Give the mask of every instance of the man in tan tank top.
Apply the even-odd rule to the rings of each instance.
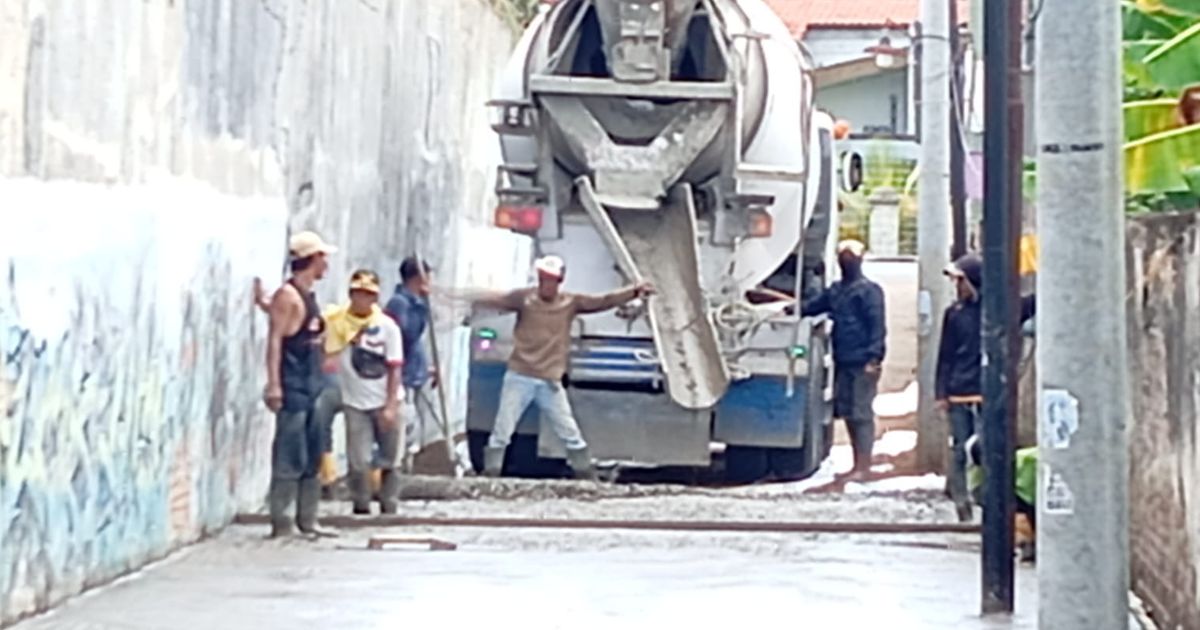
[[[506,450],[520,417],[531,404],[536,404],[544,419],[549,421],[566,448],[569,464],[579,478],[595,478],[587,444],[573,415],[567,393],[562,381],[568,366],[571,344],[570,327],[577,315],[601,312],[623,305],[635,299],[653,294],[651,285],[644,283],[599,296],[568,293],[560,290],[565,274],[565,264],[559,257],[547,256],[536,261],[538,286],[490,296],[477,301],[478,305],[516,313],[517,321],[514,333],[514,345],[502,386],[498,413],[485,453],[485,475],[495,477],[501,474]]]

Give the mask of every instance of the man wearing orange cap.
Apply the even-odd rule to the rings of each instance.
[[[835,384],[834,416],[846,422],[855,460],[849,479],[864,479],[870,472],[875,430],[874,400],[886,351],[886,320],[884,295],[881,287],[863,275],[862,266],[866,247],[861,242],[849,240],[839,244],[837,248],[841,279],[803,306],[802,314],[807,317],[828,314],[833,322],[832,340],[835,369]]]
[[[272,451],[271,478],[268,500],[272,537],[289,536],[293,531],[292,506],[296,506],[294,525],[309,536],[324,535],[317,522],[320,487],[317,471],[322,449],[322,429],[313,409],[323,384],[322,370],[324,322],[312,288],[328,269],[327,256],[338,251],[314,233],[306,231],[293,235],[289,242],[291,277],[271,298],[268,310],[269,316],[268,348],[266,357],[267,385],[264,394],[265,405],[277,415]]]
[[[404,426],[399,421],[399,407],[403,396],[400,373],[404,358],[400,327],[379,307],[380,279],[375,272],[361,268],[352,274],[349,286],[349,302],[326,310],[327,329],[325,348],[326,356],[334,357],[347,439],[348,481],[354,514],[371,515],[371,491],[369,479],[372,466],[372,451],[377,448],[381,482],[379,501],[382,514],[394,514],[398,509],[399,474],[398,467]]]
[[[476,302],[480,305],[517,313],[513,348],[503,382],[498,412],[485,453],[484,475],[495,477],[501,475],[506,450],[520,418],[531,404],[536,404],[543,417],[549,421],[566,448],[569,464],[578,477],[594,479],[595,475],[587,445],[572,412],[566,390],[562,383],[568,365],[571,343],[571,325],[577,315],[607,311],[654,292],[650,284],[643,283],[600,296],[574,294],[559,290],[566,274],[563,259],[556,256],[546,256],[535,262],[538,286],[487,297]]]

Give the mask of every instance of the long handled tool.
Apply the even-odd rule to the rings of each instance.
[[[446,384],[441,367],[436,321],[432,304],[428,304],[428,331],[435,378],[440,413],[438,413],[443,436],[445,440],[447,460],[452,469],[451,476],[457,476],[459,469],[457,454],[453,435],[450,426],[445,390]],[[418,268],[425,283],[430,284],[430,280],[422,257],[419,262]],[[424,427],[422,426],[422,439],[424,436]]]

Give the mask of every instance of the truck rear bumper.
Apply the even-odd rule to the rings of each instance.
[[[792,396],[788,397],[786,377],[762,375],[734,383],[714,411],[710,410],[691,411],[678,406],[665,393],[573,387],[568,390],[575,416],[595,458],[662,466],[707,466],[711,463],[710,443],[714,440],[734,445],[797,448],[804,446],[806,433],[807,385],[805,379],[796,379]],[[469,390],[468,425],[469,430],[491,432],[506,366],[500,362],[474,361],[471,366]],[[537,435],[539,456],[561,459],[565,454],[562,446],[548,425],[542,428],[536,409],[531,407],[522,418],[517,430],[518,434]]]

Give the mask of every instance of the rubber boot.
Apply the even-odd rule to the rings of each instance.
[[[371,515],[370,503],[371,495],[368,478],[364,473],[358,472],[350,472],[347,478],[354,515]]]
[[[592,481],[597,481],[598,479],[590,454],[587,448],[581,449],[567,449],[567,457],[568,463],[577,479]]]
[[[319,478],[314,477],[300,480],[297,502],[297,509],[296,524],[301,533],[311,537],[337,537],[334,533],[319,527],[318,516],[321,488]]]
[[[268,504],[271,526],[270,538],[279,538],[293,535],[295,531],[291,510],[297,499],[298,485],[295,481],[272,479],[270,483],[268,498]]]
[[[506,449],[501,447],[486,447],[484,453],[484,474],[486,477],[497,478],[501,476],[504,462]]]
[[[381,474],[380,504],[381,514],[388,515],[393,515],[397,513],[399,505],[400,479],[399,472],[395,469],[384,469]]]

